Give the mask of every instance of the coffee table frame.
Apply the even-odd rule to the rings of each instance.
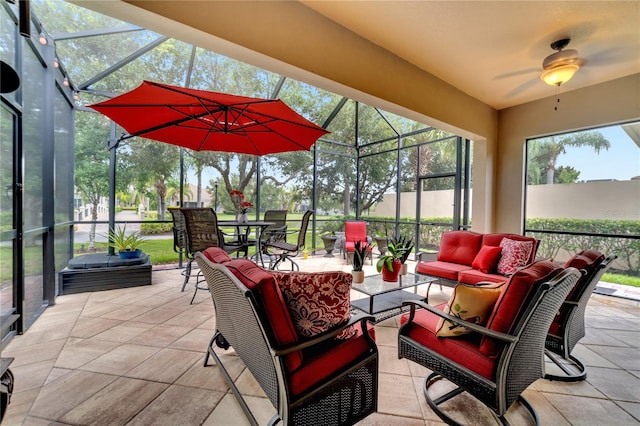
[[[417,293],[418,286],[432,283],[437,278],[421,275],[416,275],[412,273],[399,276],[398,282],[387,282],[382,280],[381,274],[374,275],[365,277],[364,282],[360,284],[352,283],[352,289],[367,296],[369,296],[351,301],[351,308],[367,313],[376,317],[376,323],[399,314],[404,311],[408,310],[408,307],[403,307],[402,302],[409,300],[424,300],[426,297]],[[406,291],[413,288],[413,291]]]

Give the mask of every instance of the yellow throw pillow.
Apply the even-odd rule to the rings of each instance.
[[[497,300],[502,290],[503,283],[486,286],[458,284],[454,289],[453,293],[443,311],[451,315],[475,324],[482,325],[486,323]],[[441,337],[452,337],[467,334],[471,332],[468,328],[455,324],[448,320],[441,318],[438,323],[436,330],[436,336]]]

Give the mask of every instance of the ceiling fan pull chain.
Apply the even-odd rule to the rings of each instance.
[[[557,99],[556,106],[555,105],[554,109],[556,112],[558,109],[558,105],[560,101],[559,94],[560,85],[559,83],[556,87],[556,95]]]

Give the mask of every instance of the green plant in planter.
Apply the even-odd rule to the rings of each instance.
[[[384,266],[388,271],[393,271],[393,264],[395,260],[402,262],[401,260],[404,252],[404,250],[398,246],[393,242],[390,242],[387,247],[387,254],[381,256],[378,260],[376,264],[376,268],[378,272],[381,272]]]
[[[354,245],[353,264],[353,271],[362,271],[363,265],[366,258],[368,252],[372,246],[368,243],[362,243],[362,241],[355,241]]]
[[[126,225],[122,227],[118,226],[114,229],[110,229],[107,237],[109,241],[106,246],[110,247],[119,252],[135,252],[147,239],[144,237],[137,231],[126,236]]]
[[[396,251],[398,252],[398,258],[404,265],[408,257],[413,249],[414,245],[412,239],[405,236],[400,236],[393,239],[392,242]]]

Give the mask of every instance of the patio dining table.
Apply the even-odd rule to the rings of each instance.
[[[249,220],[245,222],[240,222],[236,220],[221,220],[217,222],[219,227],[236,227],[236,235],[238,235],[242,242],[248,245],[255,245],[257,254],[262,252],[261,241],[261,234],[266,228],[275,224],[274,222],[259,220]],[[249,233],[252,228],[256,230],[256,236],[255,241],[248,239]],[[241,228],[245,228],[245,232],[241,232]],[[260,258],[262,260],[261,255]]]

